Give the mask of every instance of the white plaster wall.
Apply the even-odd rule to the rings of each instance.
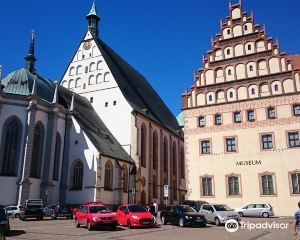
[[[237,56],[241,56],[245,53],[243,52],[244,46],[242,44],[237,44],[234,48],[236,58]]]
[[[214,71],[212,70],[207,70],[205,73],[205,75],[206,85],[213,84],[214,82]]]
[[[241,17],[241,9],[240,8],[236,8],[232,10],[232,19],[237,19]]]

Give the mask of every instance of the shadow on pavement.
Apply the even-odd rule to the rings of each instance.
[[[7,234],[6,235],[7,237],[11,237],[18,236],[24,234],[25,234],[27,233],[23,230],[9,230],[11,231]]]

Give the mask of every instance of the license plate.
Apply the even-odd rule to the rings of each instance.
[[[7,224],[7,221],[0,221],[0,224]]]

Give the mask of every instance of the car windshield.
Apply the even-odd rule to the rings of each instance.
[[[90,213],[108,213],[109,211],[106,207],[102,206],[91,206],[90,209]]]
[[[213,205],[216,211],[231,211],[233,210],[226,205]]]
[[[191,208],[193,207],[187,206],[178,206],[177,208],[179,212],[196,212],[195,209]]]
[[[132,212],[147,212],[146,208],[140,205],[131,205],[129,206],[128,207],[129,211]]]
[[[31,209],[42,208],[42,205],[27,205],[27,209]]]

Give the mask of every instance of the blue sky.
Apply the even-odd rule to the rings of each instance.
[[[181,110],[181,94],[186,86],[190,86],[193,81],[193,70],[201,67],[202,54],[210,49],[210,37],[219,32],[219,19],[228,16],[228,0],[212,0],[208,1],[196,0],[153,0],[149,1],[133,0],[96,0],[98,12],[101,16],[100,29],[100,38],[103,40],[136,69],[145,76],[176,116]],[[0,64],[3,65],[4,76],[16,69],[24,66],[30,37],[30,32],[34,28],[36,32],[36,56],[38,60],[35,68],[41,75],[53,80],[60,80],[87,28],[87,23],[85,17],[91,8],[92,0],[25,0],[1,0],[0,15]],[[279,37],[281,51],[296,53],[300,53],[300,37],[299,18],[300,0],[243,0],[243,10],[249,13],[253,9],[255,22],[261,24],[266,24],[267,35],[274,38]]]

